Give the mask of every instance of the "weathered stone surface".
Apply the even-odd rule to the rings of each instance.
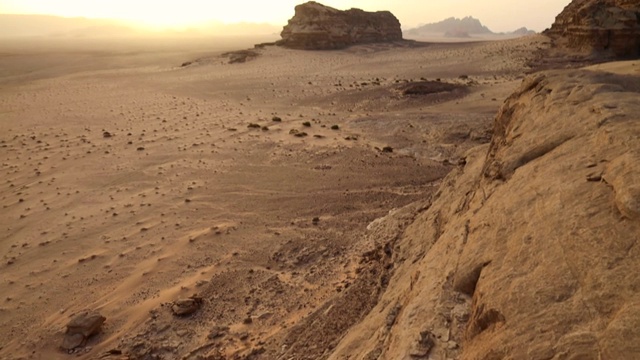
[[[555,39],[559,45],[577,49],[590,50],[598,52],[609,52],[616,56],[640,56],[640,3],[636,0],[573,0],[556,19],[555,23],[544,33]]]
[[[320,50],[341,49],[355,44],[398,41],[403,39],[400,23],[396,17],[388,11],[368,12],[358,9],[353,9],[342,11],[311,1],[296,7],[294,16],[284,28],[281,34],[282,40],[278,41],[277,45],[295,49],[314,50]]]
[[[89,337],[100,332],[102,326],[106,319],[106,318],[98,313],[90,312],[86,312],[76,316],[67,324],[67,328],[61,348],[65,350],[72,350],[78,347],[84,346],[84,345]]]
[[[638,62],[609,64],[581,70],[545,72],[528,77],[517,92],[506,101],[495,120],[492,143],[467,152],[465,166],[455,170],[447,177],[428,210],[418,214],[398,239],[390,242],[395,263],[393,276],[376,307],[345,336],[329,359],[337,360],[364,358],[376,348],[375,359],[413,359],[425,356],[435,359],[611,359],[634,360],[640,353],[640,318],[639,285],[636,274],[640,271],[640,190],[637,185],[640,178],[640,102],[640,74],[636,69]],[[387,315],[396,304],[403,304],[390,327]],[[434,344],[418,342],[426,330]],[[601,181],[587,181],[587,175],[602,174]]]
[[[201,306],[203,301],[201,297],[193,296],[192,297],[183,299],[179,299],[174,302],[171,309],[175,316],[187,316],[192,314],[196,312]]]

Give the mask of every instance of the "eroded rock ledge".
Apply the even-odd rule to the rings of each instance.
[[[539,73],[526,78],[520,89],[506,101],[495,121],[494,137],[490,145],[474,149],[467,154],[466,163],[448,176],[428,210],[419,213],[398,239],[391,242],[394,266],[393,274],[378,303],[364,320],[350,330],[329,358],[338,359],[635,359],[640,352],[640,290],[636,275],[640,270],[640,187],[634,179],[640,179],[640,104],[637,100],[640,92],[640,74],[631,70],[625,75],[584,69],[571,71]],[[638,64],[612,65],[634,69]]]
[[[400,21],[389,11],[369,12],[358,9],[353,9],[342,11],[311,1],[301,5],[296,6],[294,16],[284,28],[281,34],[282,39],[276,44],[287,48],[309,50],[324,50],[339,49],[358,44],[382,42],[389,42],[402,40],[402,33]]]
[[[640,3],[635,0],[576,0],[567,6],[562,13],[558,15],[554,24],[545,34],[555,39],[560,46],[597,52],[601,53],[606,52],[619,57],[631,57],[640,55]]]

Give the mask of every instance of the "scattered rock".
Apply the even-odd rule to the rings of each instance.
[[[229,64],[233,64],[244,63],[248,61],[253,60],[258,57],[261,53],[251,50],[239,50],[241,51],[236,51],[224,53],[221,56],[229,59]]]
[[[69,351],[85,345],[88,338],[100,332],[102,326],[106,319],[104,316],[96,312],[86,312],[76,316],[66,325],[67,329],[61,347],[63,349]]]
[[[186,316],[190,315],[194,313],[201,307],[203,303],[203,299],[194,295],[193,297],[176,300],[173,304],[171,308],[174,315],[182,317],[182,316]]]
[[[433,335],[428,331],[424,331],[420,333],[420,337],[417,342],[414,346],[410,353],[410,357],[421,358],[427,358],[432,349],[434,345]]]
[[[221,326],[215,326],[210,332],[207,337],[211,340],[218,338],[220,338],[226,336],[229,330],[229,327]]]
[[[602,181],[602,173],[595,173],[587,175],[587,178],[586,178],[588,182],[598,182]]]
[[[296,129],[291,129],[293,130],[290,130],[289,134],[293,135],[297,137],[305,137],[309,135],[305,132],[300,131]]]

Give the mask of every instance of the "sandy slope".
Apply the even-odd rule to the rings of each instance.
[[[380,284],[376,270],[384,261],[368,252],[376,247],[366,235],[366,225],[387,212],[428,196],[467,149],[485,142],[493,115],[527,70],[525,62],[542,40],[535,37],[505,42],[419,46],[364,46],[338,52],[302,52],[267,47],[255,61],[231,65],[217,54],[203,55],[198,47],[180,54],[172,50],[94,52],[82,48],[33,53],[26,45],[3,50],[0,63],[0,159],[1,163],[0,272],[0,359],[52,359],[68,357],[58,349],[69,317],[86,309],[99,310],[107,319],[103,331],[78,352],[82,358],[95,358],[114,348],[134,358],[148,356],[247,355],[275,358],[279,353],[318,358],[327,351],[285,345],[296,341],[287,330],[319,316],[317,311],[338,293],[354,287],[353,303],[369,300],[324,335],[328,349],[336,345],[344,331],[374,306]],[[409,97],[400,95],[405,82],[423,78],[465,85],[465,93]],[[170,313],[170,302],[195,294],[204,298],[204,305],[194,316],[179,320]],[[200,58],[199,63],[181,69],[181,62]],[[307,137],[295,137],[290,131],[306,132]],[[380,151],[390,145],[394,152]]]

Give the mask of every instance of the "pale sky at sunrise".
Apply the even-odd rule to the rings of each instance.
[[[288,19],[293,16],[294,7],[306,0],[173,0],[169,1],[157,0],[0,0],[0,14],[45,14],[72,17],[106,18],[135,21],[154,26],[186,26],[209,21],[271,23],[277,25],[285,24]],[[388,10],[394,13],[400,20],[405,29],[426,23],[436,22],[452,16],[458,17],[471,16],[478,18],[493,31],[510,31],[523,26],[539,31],[549,27],[558,13],[571,1],[569,0],[385,0],[320,0],[323,4],[343,10],[354,7],[369,11]]]

